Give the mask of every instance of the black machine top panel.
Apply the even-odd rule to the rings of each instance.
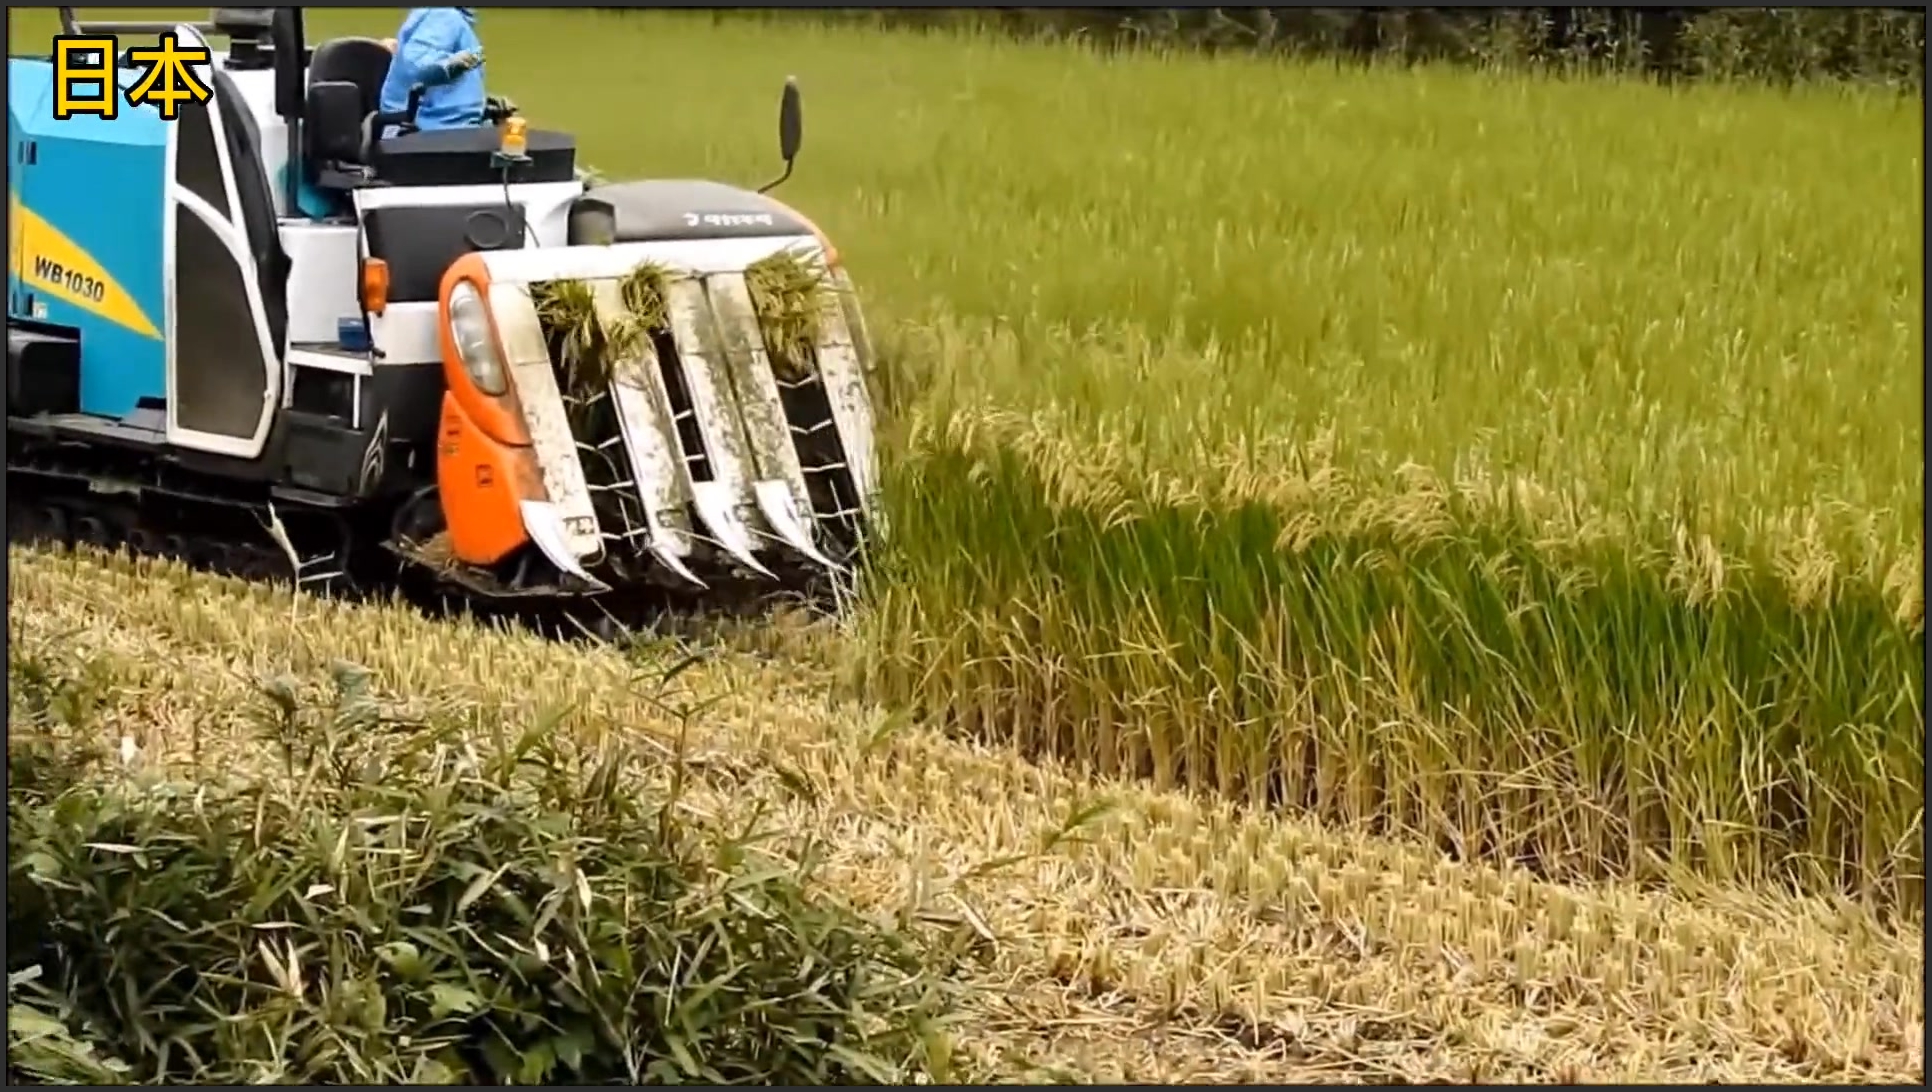
[[[525,241],[525,217],[520,205],[499,203],[379,208],[368,212],[362,217],[371,255],[388,263],[390,280],[389,299],[393,302],[428,302],[439,298],[442,276],[457,258],[474,251],[523,249]]]
[[[497,183],[503,181],[503,168],[491,160],[501,140],[497,129],[491,125],[401,134],[375,142],[371,158],[379,181],[395,186],[441,186]],[[575,178],[575,139],[571,134],[531,128],[526,133],[528,162],[512,166],[510,180],[515,183],[570,181]]]
[[[615,220],[615,242],[621,242],[811,234],[813,229],[786,206],[767,196],[716,181],[675,179],[624,182],[593,187],[584,196],[610,204]]]

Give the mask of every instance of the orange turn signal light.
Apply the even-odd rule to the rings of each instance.
[[[360,298],[363,309],[367,314],[382,315],[386,309],[390,287],[389,269],[385,260],[369,258],[362,261],[360,280]]]

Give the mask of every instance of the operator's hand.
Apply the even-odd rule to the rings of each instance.
[[[484,57],[482,51],[471,51],[467,50],[456,54],[445,62],[445,68],[449,76],[453,78],[476,68],[484,63]]]
[[[490,113],[500,119],[509,117],[517,112],[516,104],[507,96],[489,96],[486,101]]]

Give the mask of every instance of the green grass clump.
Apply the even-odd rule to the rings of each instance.
[[[817,894],[808,869],[761,851],[755,814],[713,824],[636,785],[634,752],[573,745],[541,723],[500,748],[485,746],[458,713],[404,720],[372,699],[364,674],[341,666],[331,706],[305,709],[288,682],[268,686],[263,744],[276,758],[264,771],[191,782],[119,769],[83,748],[97,726],[69,722],[91,683],[10,649],[8,947],[10,1080],[122,1083],[894,1083],[924,1072],[944,994],[912,941]]]

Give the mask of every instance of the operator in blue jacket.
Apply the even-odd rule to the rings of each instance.
[[[484,125],[484,50],[475,29],[475,9],[467,7],[450,8],[414,8],[408,12],[397,35],[397,46],[380,93],[379,110],[386,114],[403,114],[411,89],[419,84],[425,87],[416,118],[417,126],[424,131]],[[383,135],[393,135],[393,127]]]

